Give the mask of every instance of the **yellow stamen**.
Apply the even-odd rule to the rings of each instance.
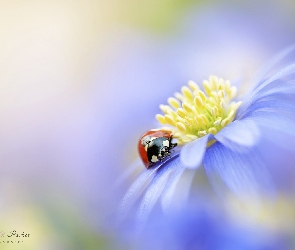
[[[228,126],[229,120],[228,118],[224,118],[226,119],[222,120],[221,125],[223,127],[225,127],[227,124]]]
[[[183,86],[181,89],[181,90],[183,94],[187,99],[192,100],[193,99],[193,95],[191,91],[187,86]]]
[[[193,110],[191,106],[185,103],[182,103],[182,105],[183,109],[187,112],[193,112]]]
[[[167,105],[161,105],[159,106],[162,112],[164,113],[168,113],[169,111],[167,110],[172,110],[171,107],[170,107]]]
[[[180,117],[185,118],[187,115],[186,111],[184,109],[180,108],[177,110],[177,113]]]
[[[176,125],[178,129],[182,131],[186,131],[186,126],[181,122],[177,122]]]
[[[204,130],[205,131],[198,131],[198,135],[201,137],[207,134],[208,133]]]
[[[216,116],[218,112],[218,110],[217,106],[213,106],[213,108],[211,110],[211,114],[214,116]]]
[[[217,132],[217,131],[216,127],[212,127],[208,129],[208,133],[214,134],[214,136]]]
[[[202,107],[203,106],[203,102],[200,96],[198,96],[194,98],[194,102],[197,107]]]
[[[211,86],[209,85],[211,85],[209,81],[205,80],[204,79],[203,84],[204,88],[208,96],[210,95],[211,91]]]
[[[220,124],[222,120],[221,116],[220,118],[219,116],[216,120],[215,122],[214,120],[214,125],[216,126]]]
[[[174,120],[172,116],[168,115],[163,116],[165,117],[165,119],[167,122],[168,123],[173,126],[175,126]]]
[[[188,86],[194,91],[199,90],[199,86],[193,81],[191,79],[188,83]]]
[[[218,96],[221,98],[224,98],[225,94],[223,90],[219,90],[218,92]]]
[[[169,105],[173,107],[173,108],[177,108],[176,109],[180,107],[180,103],[179,102],[176,98],[171,97],[167,99],[169,100],[168,101]]]
[[[159,122],[163,124],[167,124],[165,117],[162,115],[158,114],[157,113],[156,118]]]
[[[162,124],[167,124],[172,125],[173,137],[177,139],[179,145],[190,142],[207,134],[216,134],[235,119],[236,113],[242,102],[237,102],[233,101],[237,92],[237,88],[231,86],[230,82],[221,78],[214,76],[210,76],[208,80],[203,80],[203,87],[204,91],[200,90],[199,86],[195,82],[191,81],[188,82],[188,86],[183,86],[181,89],[181,93],[177,92],[173,97],[168,98],[168,105],[159,105],[164,115],[156,114],[156,119]],[[215,141],[211,141],[208,145],[209,147]]]
[[[175,97],[181,101],[185,100],[184,99],[184,97],[182,96],[183,95],[177,92],[174,94]]]

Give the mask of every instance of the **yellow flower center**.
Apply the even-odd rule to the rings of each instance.
[[[156,118],[160,123],[165,125],[167,124],[172,125],[173,137],[178,139],[178,144],[180,145],[194,140],[210,133],[215,134],[228,124],[234,120],[237,110],[242,102],[236,102],[231,100],[236,96],[237,88],[231,86],[230,81],[210,75],[209,80],[203,80],[204,91],[200,90],[199,86],[195,82],[191,81],[188,82],[188,86],[184,86],[180,89],[182,93],[175,93],[175,98],[173,97],[168,98],[168,105],[160,105],[160,108],[165,115],[156,114]]]

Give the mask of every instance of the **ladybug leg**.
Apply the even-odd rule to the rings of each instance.
[[[169,147],[170,150],[178,145],[176,144],[178,143],[172,143],[172,136],[169,141],[170,149]]]
[[[172,149],[167,147],[165,150],[166,150],[165,153],[166,157],[170,157],[168,158],[171,159],[171,153],[170,149]]]
[[[161,163],[169,154],[169,152],[167,147],[164,147],[160,150],[159,155],[161,156],[159,156]]]

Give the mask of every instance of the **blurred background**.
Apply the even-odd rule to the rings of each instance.
[[[73,1],[64,0],[24,1],[0,1],[0,208],[0,249],[140,249],[132,240],[124,238],[116,228],[113,218],[121,198],[131,184],[132,180],[114,190],[113,185],[137,156],[137,140],[144,131],[156,126],[154,116],[158,112],[158,106],[189,80],[199,81],[213,74],[233,80],[248,80],[272,55],[295,42],[295,4],[291,1],[257,1],[149,0],[137,1],[133,0],[113,1],[95,0]],[[279,228],[294,215],[287,205],[281,205],[287,212],[284,222],[265,220],[273,228]]]

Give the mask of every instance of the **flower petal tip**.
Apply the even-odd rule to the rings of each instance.
[[[191,169],[195,169],[199,167],[201,165],[206,149],[207,143],[209,139],[209,138],[214,137],[210,134],[207,135],[202,137],[190,143],[189,143],[183,147],[180,153],[180,159],[184,166]]]

